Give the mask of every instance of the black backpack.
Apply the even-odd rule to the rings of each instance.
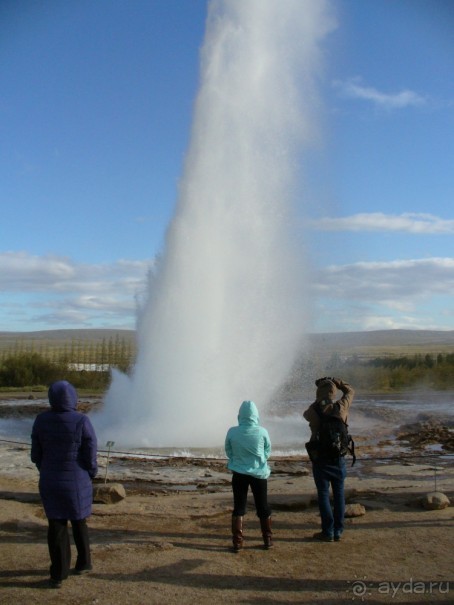
[[[349,453],[351,454],[353,459],[352,466],[355,464],[356,459],[354,442],[348,431],[348,424],[340,418],[323,414],[318,403],[313,407],[319,417],[320,424],[317,436],[306,444],[307,451],[312,462],[324,462],[335,461]]]

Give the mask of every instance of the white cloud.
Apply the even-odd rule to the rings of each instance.
[[[419,330],[423,329],[430,330],[439,330],[452,329],[452,322],[444,324],[432,315],[416,310],[406,313],[395,313],[391,310],[375,306],[371,300],[369,304],[350,301],[346,304],[344,300],[342,306],[332,305],[328,303],[319,305],[319,315],[322,320],[315,323],[312,331],[329,332],[362,331],[402,329]]]
[[[355,99],[365,100],[385,109],[399,109],[409,107],[422,106],[427,104],[427,99],[415,92],[410,90],[404,90],[394,93],[387,93],[381,92],[372,87],[362,85],[359,78],[354,78],[344,81],[335,81],[334,85],[339,91],[342,96]]]
[[[430,259],[399,260],[388,262],[362,262],[341,266],[331,266],[319,272],[319,283],[314,287],[322,293],[329,292],[330,296],[338,298],[377,302],[393,305],[404,302],[411,303],[417,298],[424,298],[436,295],[442,295],[452,297],[454,293],[454,258],[428,258]]]
[[[325,217],[311,222],[312,226],[323,231],[344,231],[363,232],[367,231],[384,232],[403,232],[415,234],[454,234],[454,220],[450,219],[443,219],[430,214],[420,213],[404,213],[400,215],[388,215],[378,212],[376,213],[360,213],[346,217],[334,218]]]
[[[135,328],[137,300],[146,293],[148,272],[153,265],[153,261],[119,261],[109,264],[79,264],[67,258],[32,256],[24,252],[0,254],[0,330],[16,330],[29,331],[67,327],[94,327]],[[454,258],[437,258],[398,260],[387,262],[361,262],[344,265],[332,265],[318,270],[314,277],[312,289],[316,300],[317,317],[312,329],[316,331],[339,331],[401,328],[454,329],[452,306],[454,291]]]
[[[137,299],[144,295],[147,285],[147,275],[154,262],[121,260],[108,264],[79,264],[67,258],[52,256],[34,256],[24,252],[0,252],[0,288],[2,315],[0,315],[0,330],[23,330],[50,329],[55,326],[94,327],[134,327]]]
[[[362,318],[358,329],[366,331],[377,330],[407,329],[412,330],[419,330],[423,329],[428,330],[439,330],[440,326],[434,323],[432,319],[424,318],[417,315],[402,315],[394,316],[382,314],[376,315],[372,313],[370,314],[365,314]]]
[[[314,285],[314,292],[317,298],[316,304],[317,314],[314,330],[326,332],[405,328],[416,329],[454,330],[452,304],[454,292],[454,258],[428,258],[430,259],[398,260],[390,262],[364,262],[345,265],[330,266],[318,271]]]
[[[0,254],[0,292],[45,292],[49,293],[74,292],[101,292],[105,295],[108,291],[117,294],[131,293],[145,281],[147,272],[153,261],[135,261],[119,260],[110,264],[79,264],[65,257],[49,256],[33,256],[26,252],[5,252]]]
[[[0,291],[7,289],[12,290],[24,288],[31,290],[38,288],[44,283],[56,283],[62,280],[67,281],[71,280],[74,276],[74,268],[67,259],[52,256],[44,257],[32,256],[25,252],[6,252],[0,254]]]

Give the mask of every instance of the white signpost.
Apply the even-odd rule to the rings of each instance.
[[[115,442],[111,441],[108,441],[106,444],[107,449],[108,447],[108,453],[106,465],[105,475],[104,484],[106,484],[107,480],[107,476],[109,460],[110,456],[110,448],[114,446]]]

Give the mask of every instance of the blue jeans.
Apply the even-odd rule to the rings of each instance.
[[[346,476],[346,467],[344,458],[339,458],[339,461],[331,461],[328,463],[313,463],[312,467],[314,480],[316,485],[318,497],[318,505],[320,510],[322,531],[326,536],[340,536],[344,528],[345,501],[344,490],[344,483]],[[333,511],[330,502],[330,487],[332,488],[333,496]]]

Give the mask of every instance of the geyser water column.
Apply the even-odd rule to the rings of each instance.
[[[201,55],[201,84],[196,102],[192,133],[175,213],[167,233],[165,246],[150,282],[148,298],[140,312],[137,325],[138,355],[134,373],[129,377],[115,371],[102,414],[95,421],[104,436],[122,445],[160,447],[222,446],[227,428],[235,423],[240,401],[253,398],[262,412],[289,369],[301,345],[306,326],[304,293],[308,288],[299,246],[295,246],[292,214],[302,146],[313,143],[316,96],[315,84],[319,66],[319,43],[331,26],[327,4],[322,0],[214,0],[209,5],[205,40]]]

